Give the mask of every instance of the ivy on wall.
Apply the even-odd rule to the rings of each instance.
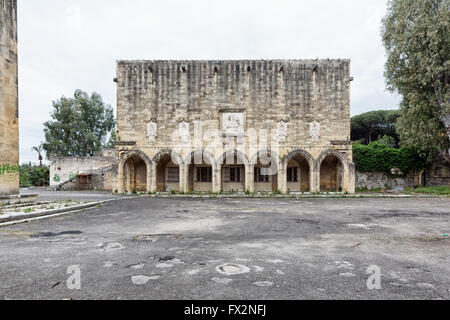
[[[386,145],[375,142],[368,145],[356,144],[353,145],[353,154],[356,170],[362,172],[383,172],[392,175],[393,173],[392,169],[399,169],[404,175],[414,171],[419,171],[425,168],[427,164],[425,159],[420,156],[418,150],[412,147],[406,147],[398,149],[391,148]]]

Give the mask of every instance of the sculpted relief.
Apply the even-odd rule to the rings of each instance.
[[[243,113],[224,113],[223,116],[223,129],[227,135],[240,135],[244,133],[244,118]]]
[[[150,143],[152,143],[156,141],[157,133],[157,125],[155,122],[151,121],[147,123],[147,136],[149,140]]]
[[[286,142],[287,138],[287,123],[283,121],[280,121],[278,124],[277,129],[277,133],[278,141],[281,143]]]
[[[181,141],[184,142],[189,142],[190,140],[190,125],[188,122],[184,121],[179,124],[179,136]]]
[[[320,138],[320,134],[321,126],[319,122],[315,121],[313,121],[310,125],[310,135],[313,142],[318,142]]]

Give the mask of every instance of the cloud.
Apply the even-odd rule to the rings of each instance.
[[[164,1],[148,0],[57,0],[22,0],[18,2],[19,26],[19,73],[21,161],[37,161],[30,147],[44,140],[42,123],[49,120],[53,101],[63,95],[70,96],[78,88],[89,92],[96,91],[112,106],[116,105],[115,86],[112,80],[115,76],[115,62],[119,59],[195,59],[350,58],[352,62],[352,76],[356,77],[352,85],[352,115],[376,108],[392,108],[398,106],[399,98],[385,91],[383,72],[385,55],[380,36],[380,23],[386,9],[386,1],[374,0],[348,0],[344,1],[326,0],[229,0],[225,1],[209,0],[168,0]]]

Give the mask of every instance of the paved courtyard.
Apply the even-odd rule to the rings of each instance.
[[[0,228],[0,299],[295,299],[450,299],[450,239],[444,235],[450,233],[450,199],[229,199],[159,199],[141,197],[107,202],[101,207],[74,214]],[[67,273],[69,266],[79,266],[81,271],[81,290],[68,290],[66,280],[72,275]],[[369,290],[367,287],[369,265],[381,268],[381,290]],[[90,196],[107,199],[110,195],[98,193]],[[71,193],[64,193],[65,197],[72,198]]]

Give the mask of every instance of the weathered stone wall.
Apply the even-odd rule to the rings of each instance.
[[[114,158],[111,154],[110,150],[105,150],[104,155],[98,154],[93,157],[65,157],[53,159],[50,168],[50,186],[54,188],[60,186],[65,190],[71,190],[75,188],[75,183],[70,183],[70,181],[75,181],[76,176],[79,174],[92,174],[92,187],[96,189],[107,190],[112,190],[112,176],[111,172],[114,162]]]
[[[401,177],[393,178],[384,173],[377,172],[373,173],[365,172],[360,172],[356,171],[356,188],[373,190],[374,189],[393,189],[397,187],[412,187],[417,186],[417,183],[412,175],[405,177]]]
[[[378,189],[382,188],[393,189],[397,187],[416,187],[425,185],[426,186],[450,186],[450,168],[445,165],[439,165],[435,164],[429,169],[419,173],[411,173],[403,177],[393,177],[381,172],[356,172],[356,188],[363,189]],[[426,176],[424,181],[424,173]]]
[[[0,0],[0,194],[19,194],[19,175],[18,171],[19,157],[19,133],[18,110],[18,89],[17,56],[17,0]]]
[[[275,151],[280,160],[279,174],[274,183],[282,192],[287,192],[286,169],[287,163],[297,150],[311,158],[310,188],[318,192],[320,163],[330,151],[337,153],[343,163],[345,173],[344,190],[354,193],[354,167],[352,161],[352,149],[350,141],[350,60],[242,60],[237,61],[117,61],[117,120],[118,136],[117,159],[121,160],[114,183],[119,191],[124,191],[124,163],[128,155],[135,151],[142,152],[148,159],[149,165],[154,166],[152,159],[163,150],[175,150],[182,159],[186,159],[193,150],[203,149],[210,153],[215,163],[227,149],[224,138],[217,144],[211,147],[211,140],[204,137],[199,145],[180,148],[180,126],[184,124],[187,128],[186,141],[196,141],[196,129],[200,128],[204,135],[208,132],[224,132],[224,114],[232,113],[241,114],[245,134],[235,141],[246,159],[246,188],[254,189],[253,168],[250,163],[260,149],[257,142],[250,140],[249,131],[258,132],[262,129],[270,130],[268,147]],[[212,190],[221,191],[221,168],[215,164]],[[270,138],[280,134],[280,128],[284,123],[286,128],[282,134],[285,138],[273,145]],[[186,189],[186,178],[181,178],[180,189]],[[183,167],[179,173],[187,177],[188,169]],[[148,178],[152,180],[154,168],[149,168]],[[315,122],[320,128],[313,132],[312,126]],[[155,189],[153,181],[147,181],[150,188]]]

